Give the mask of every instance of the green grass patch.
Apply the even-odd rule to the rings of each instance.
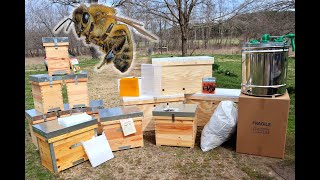
[[[269,180],[273,179],[273,178],[261,173],[261,172],[258,171],[253,169],[252,168],[247,166],[243,166],[242,168],[241,166],[241,170],[245,172],[250,178],[255,179],[265,179]]]

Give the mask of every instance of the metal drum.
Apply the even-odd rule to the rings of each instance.
[[[288,63],[288,55],[289,45],[285,42],[270,42],[249,42],[245,43],[242,49],[242,77],[241,92],[248,95],[259,96],[276,96],[283,95],[286,91],[286,86]]]

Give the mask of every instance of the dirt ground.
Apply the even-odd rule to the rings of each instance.
[[[202,128],[198,128],[195,148],[171,147],[163,146],[159,147],[155,145],[154,131],[144,132],[144,147],[114,152],[115,158],[95,168],[91,167],[90,161],[88,161],[66,170],[58,174],[58,179],[289,179],[287,180],[295,179],[295,169],[294,164],[289,164],[286,160],[235,153],[235,147],[236,143],[235,136],[221,146],[215,149],[205,153],[200,149],[200,138]],[[121,105],[121,99],[118,94],[117,85],[117,79],[126,76],[140,76],[140,64],[148,62],[148,58],[139,58],[131,72],[125,75],[114,74],[112,64],[100,72],[96,72],[92,67],[85,69],[88,70],[88,75],[89,79],[88,84],[90,99],[103,99],[105,103],[105,107],[115,107]],[[42,58],[25,58],[26,65],[35,64],[42,64]],[[291,147],[294,146],[294,140],[290,139],[293,144],[286,144]],[[289,135],[288,138],[294,138]],[[31,137],[27,137],[26,141]]]

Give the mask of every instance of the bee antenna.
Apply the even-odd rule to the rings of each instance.
[[[62,22],[55,30],[56,32],[67,20],[71,20],[73,23],[73,20],[69,18],[68,18]]]
[[[68,29],[70,26],[72,22],[73,22],[75,21],[71,20],[66,29],[67,32],[68,30]]]

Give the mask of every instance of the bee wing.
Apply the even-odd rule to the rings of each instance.
[[[115,19],[119,21],[123,22],[130,25],[135,24],[136,25],[143,26],[143,25],[137,22],[133,21],[123,18],[115,16]]]
[[[147,31],[143,29],[137,26],[137,25],[142,26],[143,26],[143,25],[133,21],[129,20],[119,17],[115,17],[116,20],[123,22],[133,27],[140,33],[154,40],[156,40],[158,39],[147,32],[145,32]]]

